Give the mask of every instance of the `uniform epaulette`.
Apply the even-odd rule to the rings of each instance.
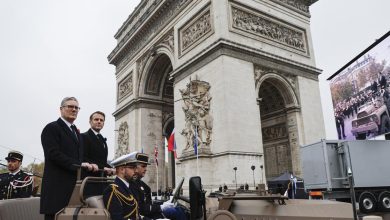
[[[113,188],[117,188],[120,187],[116,184],[113,183],[109,185]]]

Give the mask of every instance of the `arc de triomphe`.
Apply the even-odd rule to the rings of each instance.
[[[142,0],[115,35],[117,45],[108,57],[110,63],[116,66],[117,94],[117,104],[115,114],[117,137],[116,156],[133,151],[143,151],[154,158],[154,147],[158,148],[158,162],[159,185],[161,189],[174,184],[179,178],[200,175],[205,188],[216,188],[220,185],[236,186],[234,167],[237,167],[237,185],[264,182],[266,178],[272,178],[286,171],[291,171],[298,176],[302,174],[300,163],[299,146],[317,141],[325,136],[318,82],[320,70],[316,68],[311,37],[309,6],[317,0]],[[169,154],[168,162],[165,162],[164,147],[164,137],[169,136],[175,127],[177,158]],[[157,171],[154,160],[145,179],[155,190]],[[194,152],[194,144],[198,146],[198,157]]]

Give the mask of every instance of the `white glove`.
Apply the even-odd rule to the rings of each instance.
[[[174,208],[175,207],[174,203],[169,202],[171,201],[167,201],[165,202],[161,205],[160,206],[161,210],[164,211],[166,209],[170,208]]]

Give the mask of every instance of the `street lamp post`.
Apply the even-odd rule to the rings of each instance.
[[[255,167],[253,164],[251,167],[253,174],[254,190],[255,188],[256,190],[255,182],[254,173]]]
[[[237,191],[237,180],[236,175],[237,167],[234,167],[233,169],[235,173],[235,177],[236,189]]]
[[[261,185],[263,182],[263,165],[260,165],[261,171]]]

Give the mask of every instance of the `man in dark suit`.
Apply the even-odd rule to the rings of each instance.
[[[114,183],[109,185],[105,190],[103,194],[103,201],[106,208],[110,214],[111,220],[123,220],[132,219],[130,220],[140,219],[138,204],[133,192],[129,187],[129,183],[133,181],[133,176],[135,175],[136,163],[137,162],[134,156],[129,154],[119,157],[110,163],[115,167],[117,176]]]
[[[17,151],[10,151],[5,159],[7,160],[7,167],[9,172],[0,174],[0,200],[8,199],[21,198],[26,198],[32,196],[33,184],[33,178],[29,175],[20,169],[22,162],[23,158],[23,154]]]
[[[106,140],[100,133],[100,132],[104,126],[105,118],[105,114],[100,111],[96,111],[90,115],[90,119],[89,121],[91,128],[86,132],[81,134],[83,139],[84,147],[84,159],[85,161],[93,164],[97,164],[98,169],[105,171],[93,172],[83,171],[83,178],[87,176],[100,177],[102,176],[105,177],[114,173],[114,171],[111,167],[107,162],[108,150]],[[84,194],[86,197],[96,195],[102,195],[103,191],[106,187],[106,185],[98,182],[99,183],[88,183]]]
[[[62,100],[60,108],[61,117],[57,120],[46,125],[41,134],[41,140],[44,152],[45,160],[44,175],[43,175],[41,192],[40,209],[40,213],[45,215],[45,220],[50,220],[54,219],[55,214],[67,205],[69,201],[77,179],[77,172],[78,166],[84,167],[90,170],[95,169],[92,165],[83,161],[83,145],[82,138],[77,128],[73,123],[76,119],[80,108],[77,99],[73,97],[67,97]]]

